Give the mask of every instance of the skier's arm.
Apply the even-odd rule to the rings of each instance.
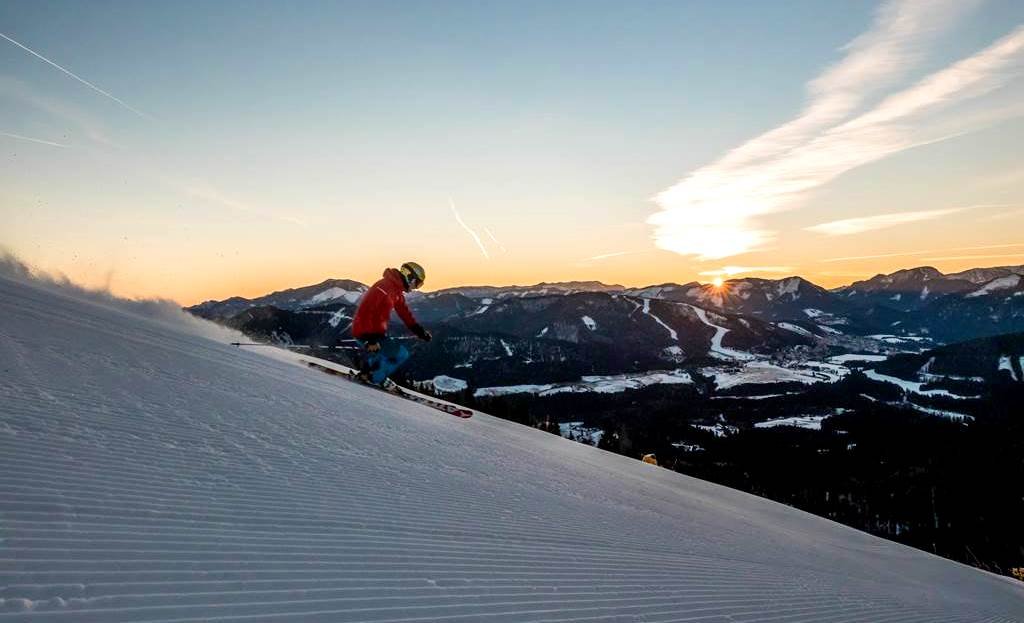
[[[366,347],[369,352],[376,352],[380,349],[380,345],[385,336],[382,334],[366,334],[358,338],[366,344]]]
[[[432,338],[429,333],[420,325],[411,312],[408,307],[404,297],[399,297],[395,304],[395,311],[412,333],[421,339],[428,341]]]

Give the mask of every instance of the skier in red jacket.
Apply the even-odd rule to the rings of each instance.
[[[382,278],[370,287],[360,300],[352,325],[351,333],[365,351],[359,374],[361,380],[379,385],[409,358],[410,353],[398,340],[387,336],[387,329],[393,308],[412,333],[422,340],[430,342],[432,335],[418,323],[405,302],[405,294],[422,286],[425,279],[425,270],[416,262],[405,262],[400,269],[389,268],[384,271]]]

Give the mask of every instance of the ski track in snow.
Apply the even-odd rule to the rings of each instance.
[[[643,301],[643,305],[642,312],[650,317],[668,331],[673,340],[678,341],[678,336],[677,332],[664,322],[657,316],[650,312],[651,299],[645,298]]]
[[[0,621],[119,623],[188,621],[357,622],[556,622],[782,621],[926,623],[964,621],[1007,623],[1022,620],[1024,585],[874,537],[800,511],[482,414],[466,421],[297,365],[298,356],[275,349],[243,350],[197,335],[195,326],[158,321],[0,276]]]
[[[717,330],[711,340],[711,346],[709,354],[713,356],[717,354],[718,358],[744,360],[753,360],[754,356],[748,353],[727,348],[722,346],[722,340],[729,329],[713,324],[709,319],[705,310],[695,306],[689,306],[703,323]]]

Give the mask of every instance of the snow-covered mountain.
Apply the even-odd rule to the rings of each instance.
[[[212,300],[201,303],[189,308],[193,314],[206,318],[229,318],[241,312],[254,307],[272,306],[284,310],[296,310],[316,307],[337,302],[355,304],[368,287],[360,282],[344,279],[328,279],[318,284],[279,291],[253,299],[234,297],[221,301]]]
[[[1015,274],[1020,275],[1024,275],[1024,265],[1018,265],[1016,266],[1009,266],[985,268],[974,268],[956,273],[951,273],[944,276],[951,279],[965,280],[975,284],[983,284],[999,278]]]
[[[949,621],[1008,622],[1024,620],[1024,585],[862,533],[805,512],[484,415],[464,421],[297,365],[298,356],[272,349],[256,353],[231,347],[224,330],[154,306],[137,306],[0,276],[0,488],[0,618],[12,621],[582,621]]]
[[[933,267],[919,267],[876,276],[870,279],[856,282],[837,291],[851,301],[860,304],[882,305],[903,311],[913,310],[922,308],[945,295],[954,294],[965,294],[977,288],[977,282],[953,276],[945,275]]]
[[[729,361],[728,351],[788,358],[796,347],[876,352],[878,345],[928,346],[922,339],[945,343],[1024,330],[1024,278],[1012,267],[977,269],[950,276],[928,267],[899,271],[830,291],[797,276],[774,280],[750,278],[729,280],[719,287],[708,284],[663,284],[638,289],[593,282],[544,283],[530,286],[456,288],[429,293],[412,293],[409,303],[419,319],[432,328],[439,340],[417,351],[408,369],[420,380],[453,373],[458,366],[464,379],[488,384],[515,377],[517,383],[551,384],[590,374],[620,374],[662,370],[684,364],[697,364],[706,357]],[[189,309],[195,315],[215,319],[256,339],[287,343],[331,345],[346,337],[363,284],[343,280],[328,281],[251,300],[236,298],[207,302]]]
[[[941,377],[978,382],[989,382],[1008,381],[1024,383],[1024,332],[977,339],[948,345],[915,354],[906,354],[894,356],[878,367],[880,371],[906,378],[916,377],[915,380],[929,381]]]
[[[481,299],[485,298],[498,299],[509,297],[519,297],[519,298],[540,296],[563,295],[584,292],[615,292],[624,290],[624,286],[604,284],[598,281],[572,281],[568,282],[544,282],[533,285],[523,286],[463,286],[444,289],[426,295],[431,297],[455,294],[475,299]]]

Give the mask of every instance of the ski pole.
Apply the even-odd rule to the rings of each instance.
[[[265,343],[250,343],[232,342],[228,344],[238,347],[247,346],[279,347],[281,348],[308,349],[315,348],[312,345],[284,345]],[[355,346],[316,346],[316,348],[327,350],[340,349],[355,350],[359,350],[359,348]]]

